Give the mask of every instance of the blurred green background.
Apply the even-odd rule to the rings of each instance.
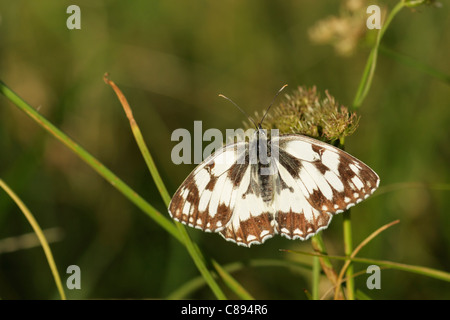
[[[220,92],[233,99],[250,114],[265,109],[281,85],[288,83],[287,93],[301,85],[316,86],[321,93],[327,90],[343,105],[351,105],[377,30],[366,30],[366,1],[227,1],[24,1],[0,2],[0,79],[57,126],[78,142],[163,213],[167,212],[131,134],[128,122],[114,93],[101,79],[106,71],[125,93],[168,189],[172,194],[195,165],[174,165],[171,160],[171,132],[179,127],[192,131],[194,120],[203,120],[203,128],[239,128],[245,119],[235,107],[217,96]],[[57,265],[65,285],[67,266],[75,264],[81,267],[82,290],[65,290],[69,298],[164,298],[200,273],[183,247],[57,140],[47,133],[5,98],[0,96],[0,175],[26,203],[43,229],[47,230]],[[379,192],[352,210],[354,244],[358,243],[383,224],[399,218],[402,222],[383,233],[361,251],[360,256],[425,266],[450,272],[450,124],[449,83],[380,53],[371,91],[358,112],[361,116],[359,130],[346,140],[346,149],[373,168],[382,177]],[[59,298],[46,260],[40,247],[20,248],[24,235],[33,231],[10,197],[0,191],[0,299],[46,299]],[[442,7],[428,6],[402,10],[392,23],[381,43],[384,47],[412,58],[445,74],[450,75],[450,26],[448,3],[443,1]],[[264,244],[247,249],[225,241],[221,237],[188,228],[205,255],[223,264],[264,259],[312,261],[306,257],[280,252],[279,248],[310,250],[310,243],[275,237]],[[246,267],[233,275],[258,299],[305,299],[304,288],[310,290],[312,273],[278,267]],[[382,270],[381,290],[367,290],[365,274],[356,278],[356,286],[374,299],[450,299],[450,283],[395,270]],[[330,254],[343,254],[342,215],[336,217],[322,236]],[[72,3],[81,7],[81,30],[68,30],[66,9]],[[186,296],[190,298],[215,298],[210,290],[205,287]],[[385,1],[378,4],[389,11],[395,2]],[[325,41],[332,34],[332,43],[321,44],[316,41]],[[355,271],[365,270],[366,265],[355,265]],[[329,289],[328,280],[324,279],[323,290]]]

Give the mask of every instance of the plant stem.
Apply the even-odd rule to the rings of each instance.
[[[314,300],[318,300],[319,298],[319,288],[320,280],[321,264],[321,260],[322,258],[317,257],[313,257],[312,274],[312,299]],[[326,254],[323,241],[320,233],[314,236],[311,240],[312,245],[314,250],[315,250],[320,253],[325,254]]]
[[[330,259],[327,256],[327,252],[320,232],[312,238],[311,243],[313,248],[316,252],[322,254],[319,258],[321,268],[331,283],[335,286],[340,288],[339,293],[340,294],[339,298],[343,298],[341,287],[337,280],[338,278]],[[319,284],[313,281],[313,298],[314,296],[314,286]],[[314,278],[314,273],[318,271],[314,271],[314,263],[313,266],[313,280]],[[320,268],[319,271],[320,273]]]
[[[344,244],[344,251],[346,256],[348,257],[352,254],[353,248],[352,234],[351,217],[350,210],[348,210],[343,213],[343,222]],[[346,291],[348,300],[354,300],[355,295],[354,292],[355,292],[353,272],[353,265],[350,264],[347,269],[346,274],[347,279]]]
[[[312,280],[313,284],[312,289],[312,299],[315,300],[319,300],[319,295],[320,275],[321,268],[320,263],[320,258],[318,257],[313,257],[313,275]]]
[[[364,70],[362,78],[359,84],[357,92],[352,105],[352,108],[355,109],[359,108],[367,95],[371,86],[376,66],[379,46],[382,38],[388,27],[397,13],[402,9],[405,5],[404,1],[402,0],[393,8],[382,27],[378,33],[377,38],[375,44],[370,53]]]

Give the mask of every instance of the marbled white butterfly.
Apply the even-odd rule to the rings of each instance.
[[[174,220],[207,232],[219,232],[225,239],[247,247],[253,244],[261,244],[275,234],[280,234],[286,238],[306,240],[321,230],[327,228],[333,216],[351,207],[365,199],[377,189],[380,180],[377,174],[362,162],[339,148],[303,135],[291,134],[268,137],[261,127],[264,116],[251,139],[226,145],[199,164],[180,186],[174,195],[169,206],[169,212]],[[263,172],[269,168],[269,174]],[[267,158],[260,155],[266,154]]]

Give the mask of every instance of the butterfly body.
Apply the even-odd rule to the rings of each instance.
[[[177,221],[208,232],[219,232],[225,239],[244,246],[262,243],[276,234],[292,239],[305,240],[328,226],[333,216],[347,209],[366,198],[375,191],[379,184],[379,179],[376,173],[366,165],[349,154],[333,146],[305,136],[294,134],[267,137],[265,130],[259,129],[248,142],[244,141],[228,144],[210,156],[197,166],[181,185],[173,197],[169,207],[169,213]]]

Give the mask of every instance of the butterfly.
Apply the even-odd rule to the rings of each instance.
[[[318,140],[299,134],[273,135],[269,136],[261,126],[269,107],[250,139],[227,144],[208,157],[191,172],[172,197],[168,210],[174,220],[203,231],[220,233],[226,240],[248,247],[254,244],[261,244],[278,233],[289,239],[306,240],[328,226],[333,216],[346,210],[370,196],[379,186],[380,179],[372,169],[358,159],[338,148]]]

